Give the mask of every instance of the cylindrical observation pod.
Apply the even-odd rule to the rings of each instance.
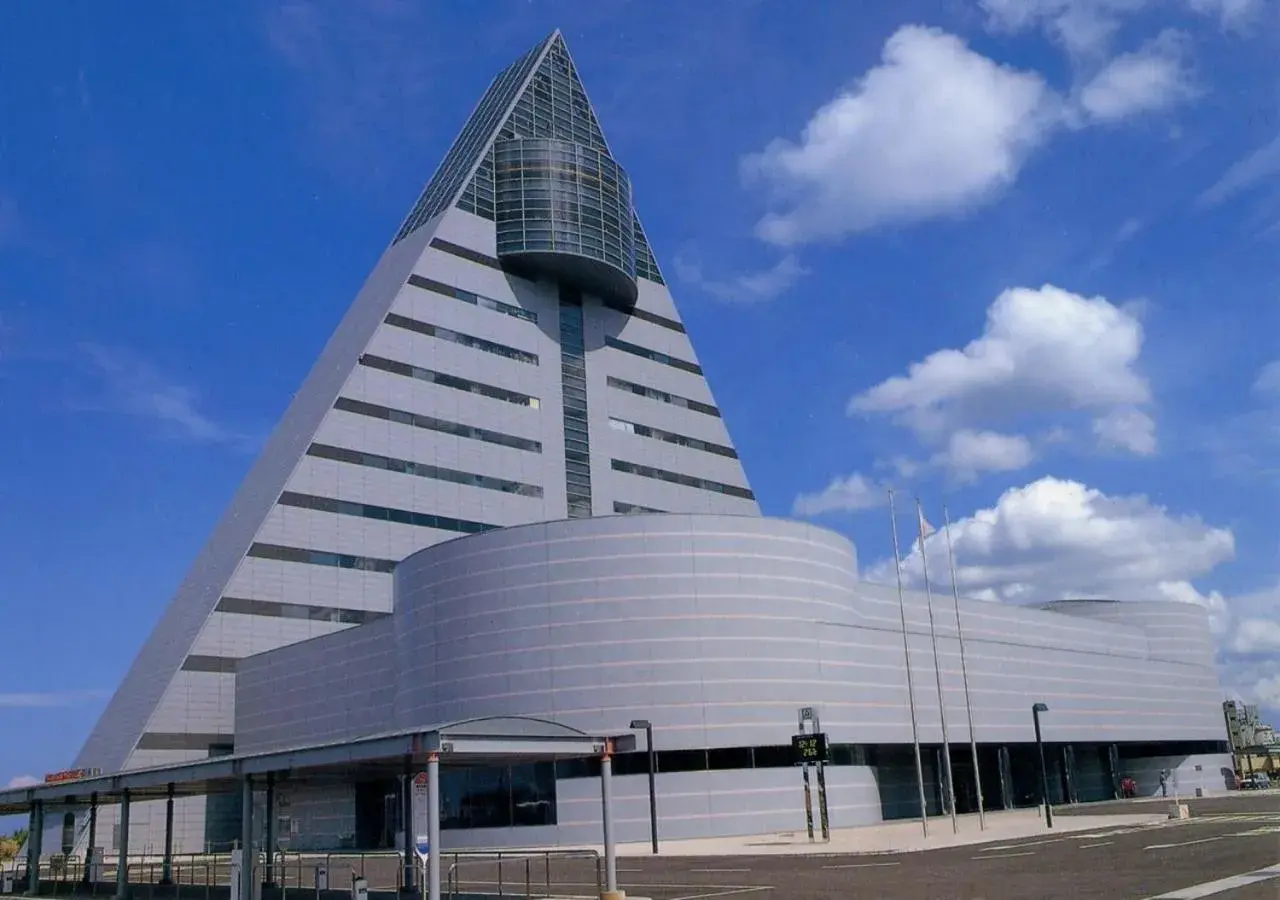
[[[602,298],[632,306],[637,298],[634,221],[630,181],[624,170],[604,151],[555,139],[512,139],[495,144],[495,169],[497,256],[514,271],[549,275]]]

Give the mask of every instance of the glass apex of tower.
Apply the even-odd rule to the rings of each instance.
[[[637,278],[663,282],[635,212],[629,176],[611,153],[561,34],[556,31],[503,71],[493,81],[397,235],[397,242],[452,205],[495,222],[498,258],[513,272],[529,276],[546,275],[618,304],[633,305],[638,293]]]

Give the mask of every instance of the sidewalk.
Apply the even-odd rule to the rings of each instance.
[[[764,835],[667,841],[661,843],[661,855],[667,856],[827,855],[832,854],[875,854],[909,852],[1075,832],[1151,825],[1167,821],[1167,811],[1162,808],[1159,812],[1111,815],[1085,815],[1055,816],[1053,829],[1048,829],[1038,808],[991,812],[986,815],[986,830],[980,829],[977,815],[959,816],[955,833],[949,818],[933,817],[929,818],[929,836],[924,838],[919,819],[832,830],[830,842],[809,841],[804,831]],[[649,843],[618,844],[618,857],[651,855]]]

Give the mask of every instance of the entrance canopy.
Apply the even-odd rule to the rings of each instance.
[[[358,777],[395,776],[404,772],[406,766],[425,762],[429,754],[438,754],[441,766],[500,766],[514,763],[589,757],[635,750],[636,735],[594,736],[552,721],[522,717],[492,717],[468,720],[427,728],[417,728],[349,740],[257,753],[240,754],[0,791],[0,815],[28,814],[36,803],[70,805],[109,804],[119,802],[127,791],[131,802],[175,796],[190,796],[237,789],[246,777],[272,776],[277,784],[290,779],[349,781]]]

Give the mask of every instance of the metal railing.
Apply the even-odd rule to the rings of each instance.
[[[497,897],[528,898],[550,898],[557,895],[552,891],[557,887],[582,886],[591,883],[583,880],[562,880],[566,874],[572,879],[594,878],[596,896],[602,892],[603,878],[603,860],[597,850],[470,851],[459,850],[441,853],[441,863],[449,862],[442,893],[452,899],[473,887],[478,888],[475,893],[493,894],[495,887]],[[463,868],[473,873],[471,877],[463,878]],[[558,878],[552,863],[559,863]]]
[[[445,873],[444,895],[454,900],[467,892],[507,898],[548,898],[588,891],[564,889],[594,885],[597,896],[603,886],[603,859],[598,851],[586,849],[558,850],[458,850],[441,852],[441,866]],[[253,853],[250,862],[255,886],[269,881],[281,900],[320,900],[327,893],[349,893],[356,878],[364,879],[370,893],[398,893],[406,886],[403,856],[395,851],[335,851],[329,852],[277,851],[268,863],[265,853]],[[216,896],[225,897],[232,876],[231,854],[174,854],[166,882],[164,859],[150,854],[126,858],[126,880],[136,900],[216,900]],[[37,873],[43,897],[112,897],[116,891],[119,857],[109,855],[100,862],[96,879],[86,882],[87,862],[78,856],[62,855],[41,859]],[[15,895],[26,891],[27,867],[24,857],[0,864],[0,879],[7,870],[13,875]],[[425,891],[425,874],[420,861],[413,862],[410,888]]]

